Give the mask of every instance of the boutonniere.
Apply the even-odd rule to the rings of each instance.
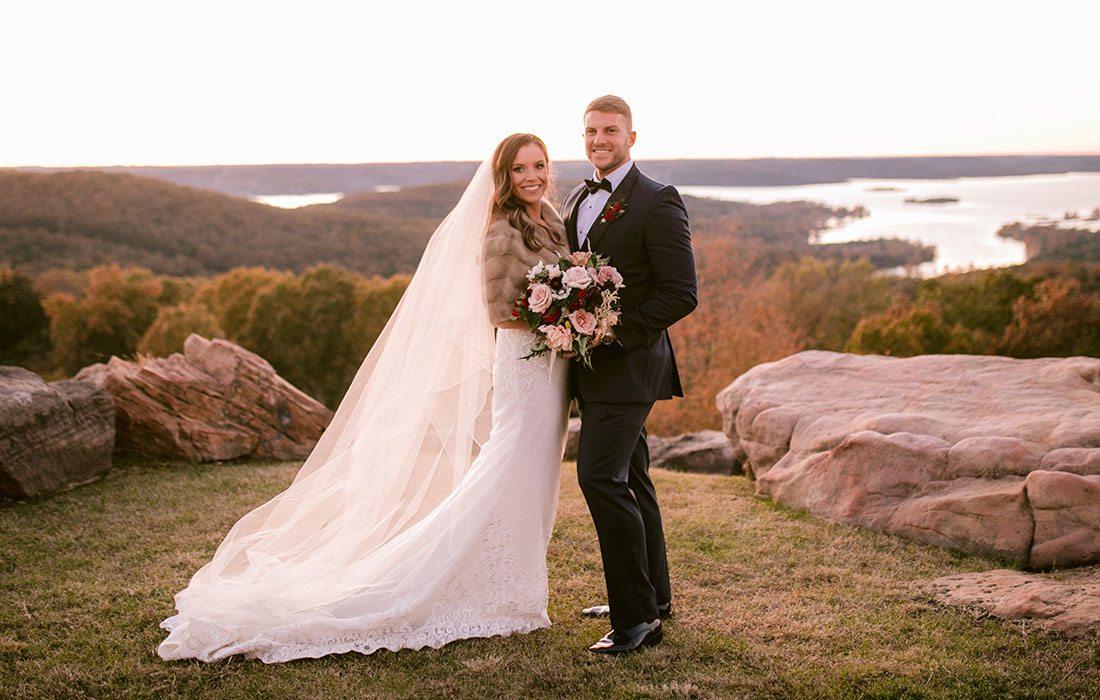
[[[608,204],[599,220],[599,223],[606,223],[611,222],[619,218],[625,214],[627,206],[626,202],[620,200]]]

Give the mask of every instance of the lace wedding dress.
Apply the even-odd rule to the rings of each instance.
[[[211,560],[176,597],[177,613],[160,624],[170,633],[157,649],[161,658],[212,661],[239,653],[270,663],[342,652],[434,648],[459,639],[525,632],[548,626],[546,552],[555,514],[567,417],[567,361],[549,355],[523,361],[534,339],[528,331],[501,329],[495,336],[488,320],[480,257],[492,186],[488,164],[483,163],[456,208],[436,231],[401,302],[356,377],[324,435],[288,489],[245,516],[231,530]]]

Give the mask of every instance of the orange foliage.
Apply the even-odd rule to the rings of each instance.
[[[685,398],[658,402],[648,420],[649,431],[657,435],[668,435],[707,429],[721,429],[721,419],[715,405],[715,396],[739,375],[758,364],[779,359],[803,348],[799,335],[778,311],[757,263],[766,250],[764,245],[750,239],[735,240],[719,238],[695,242],[696,263],[699,282],[699,306],[691,315],[677,323],[670,331],[685,392]]]

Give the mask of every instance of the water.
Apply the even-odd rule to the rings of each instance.
[[[1067,210],[1087,217],[1100,203],[1100,173],[1072,173],[1068,174],[928,180],[861,179],[838,183],[776,187],[681,186],[678,190],[687,195],[762,204],[780,201],[806,200],[851,208],[862,204],[870,215],[822,232],[820,241],[826,243],[886,237],[902,238],[936,246],[937,258],[918,269],[922,275],[976,267],[993,267],[1017,264],[1025,261],[1024,243],[996,237],[996,231],[1004,224],[1019,221],[1038,223],[1061,220]],[[281,209],[336,202],[343,197],[343,193],[317,193],[300,195],[262,195],[252,199]],[[905,198],[925,199],[933,197],[956,197],[960,201],[948,204],[906,204]],[[1076,220],[1061,224],[1098,230],[1100,222]],[[375,191],[394,191],[400,188],[379,186]]]
[[[921,267],[921,274],[934,274],[973,267],[993,267],[1017,264],[1025,261],[1024,243],[996,237],[996,231],[1005,224],[1017,221],[1036,223],[1061,220],[1067,211],[1086,217],[1100,204],[1100,173],[1071,173],[1067,174],[930,180],[903,180],[863,179],[839,183],[776,187],[685,186],[677,188],[685,195],[762,204],[783,201],[805,200],[849,208],[861,205],[868,210],[869,216],[823,232],[819,240],[824,243],[890,237],[907,239],[937,246],[937,259]],[[947,204],[907,204],[905,198],[925,199],[935,197],[958,197],[959,202]],[[1098,230],[1100,221],[1061,221],[1065,225]]]
[[[343,199],[345,195],[341,192],[329,192],[325,193],[293,194],[278,194],[258,195],[250,198],[250,200],[256,202],[279,208],[290,209],[319,204],[331,204]],[[374,187],[371,191],[383,193],[393,193],[401,190],[400,186],[390,185],[380,185]]]
[[[313,193],[309,194],[282,194],[258,195],[250,198],[252,201],[279,208],[289,209],[318,204],[329,204],[338,201],[344,197],[344,193]]]

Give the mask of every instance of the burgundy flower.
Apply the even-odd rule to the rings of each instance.
[[[605,223],[613,221],[625,214],[627,205],[625,201],[616,201],[607,205],[600,219],[600,223]]]

